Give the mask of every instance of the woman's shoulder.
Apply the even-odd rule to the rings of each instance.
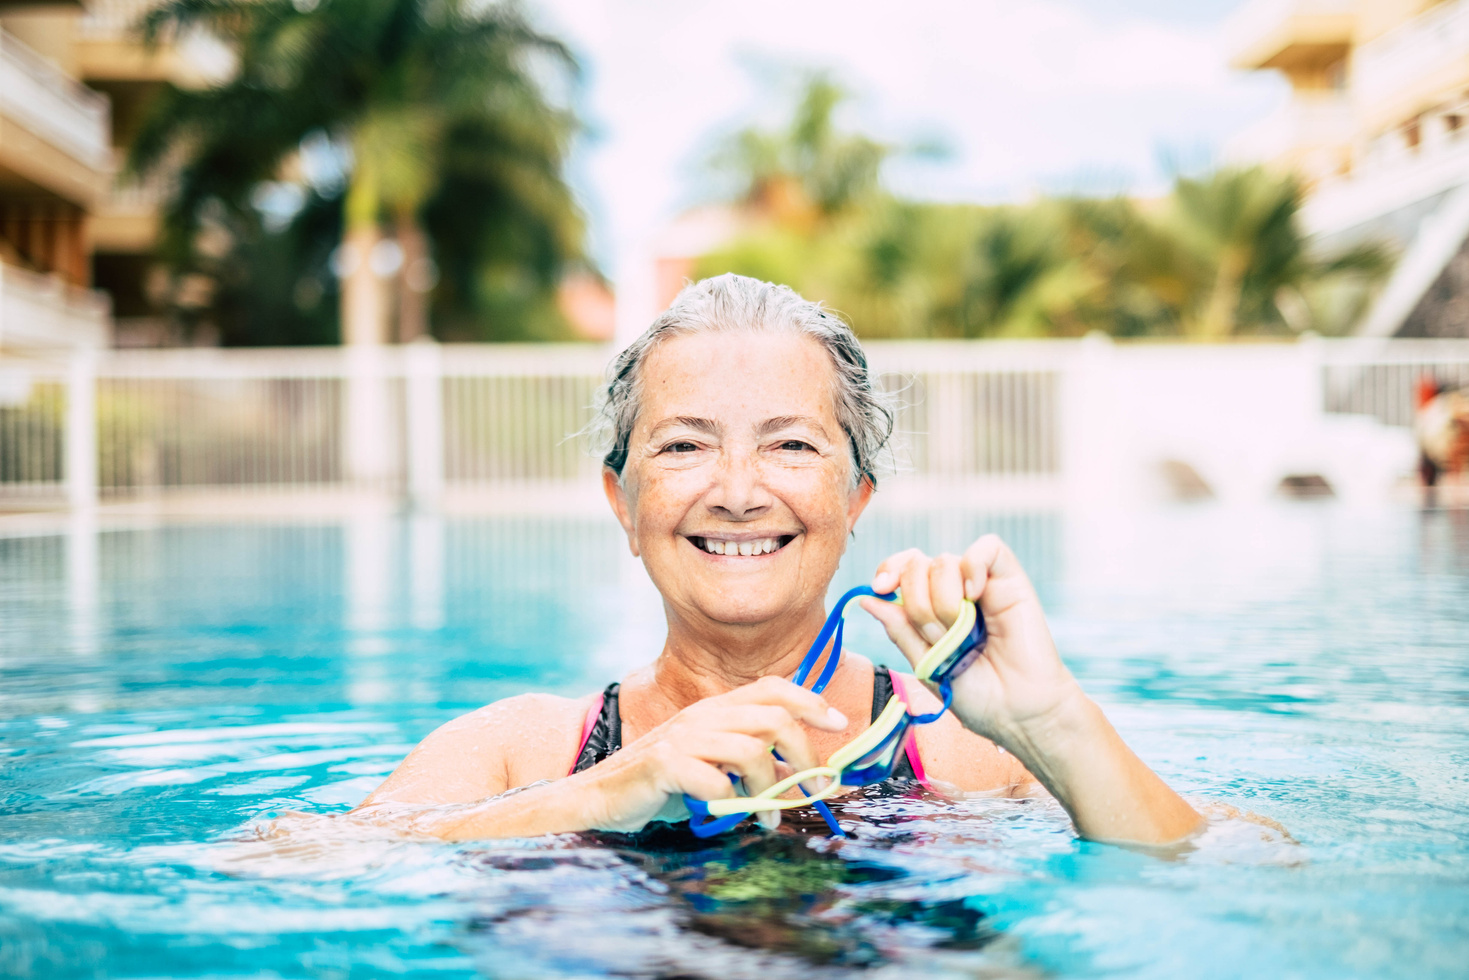
[[[433,735],[449,735],[492,730],[509,739],[520,733],[533,734],[538,730],[560,727],[573,719],[579,727],[584,716],[601,696],[601,691],[574,698],[538,692],[528,692],[496,701],[462,715],[442,725]]]
[[[580,737],[583,718],[596,702],[596,693],[575,699],[540,693],[528,693],[502,699],[448,721],[427,736],[367,802],[469,802],[542,779],[555,779],[566,774]]]

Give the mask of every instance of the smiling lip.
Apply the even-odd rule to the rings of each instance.
[[[791,534],[760,537],[741,537],[701,536],[689,535],[685,537],[696,547],[708,554],[730,557],[760,557],[781,550],[796,537]]]

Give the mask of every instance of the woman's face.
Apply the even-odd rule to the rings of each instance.
[[[835,416],[835,371],[825,350],[813,339],[797,335],[736,332],[707,332],[669,337],[656,346],[641,366],[641,401],[621,485],[608,470],[604,474],[609,499],[654,582],[673,613],[698,621],[754,625],[805,612],[822,602],[852,527],[871,495],[867,481],[853,491],[849,440]]]

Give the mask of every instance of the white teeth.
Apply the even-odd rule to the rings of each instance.
[[[754,556],[771,553],[779,549],[779,539],[773,538],[742,542],[726,541],[710,538],[703,538],[703,545],[708,553],[731,556],[733,555]]]

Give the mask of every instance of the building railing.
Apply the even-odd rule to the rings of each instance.
[[[1448,69],[1460,67],[1459,77],[1469,56],[1469,3],[1464,0],[1450,0],[1427,10],[1408,21],[1357,48],[1353,60],[1353,86],[1356,91],[1370,94],[1374,101],[1389,102],[1424,79],[1433,79]]]
[[[142,16],[161,4],[161,0],[89,0],[83,15],[78,21],[78,31],[83,37],[109,39],[128,36],[137,28]]]
[[[1328,179],[1348,171],[1351,163],[1350,151],[1355,129],[1352,103],[1344,93],[1330,92],[1310,98],[1302,98],[1299,94],[1272,114],[1230,140],[1227,151],[1231,158],[1249,161],[1268,161],[1290,164],[1309,181]]]
[[[110,299],[104,292],[69,285],[56,276],[41,274],[0,262],[0,349],[62,349],[78,347],[101,347],[107,340]]]
[[[106,168],[110,160],[109,131],[110,109],[108,100],[65,75],[15,37],[0,29],[0,111],[23,123],[27,129],[71,153],[78,159],[98,169]]]
[[[594,485],[601,467],[583,436],[611,349],[590,345],[423,345],[381,349],[145,350],[84,353],[64,362],[0,360],[0,500],[48,498],[78,506],[173,491],[361,490],[433,506],[449,493]],[[1269,443],[1284,431],[1298,441],[1324,418],[1345,413],[1368,416],[1400,433],[1411,423],[1414,387],[1425,374],[1451,386],[1469,384],[1469,341],[1329,341],[1235,345],[1117,344],[1091,338],[1082,341],[881,343],[867,345],[875,374],[900,401],[896,445],[899,480],[1057,491],[1064,484],[1089,494],[1113,467],[1143,465],[1214,441],[1230,447],[1216,462],[1221,473],[1253,442],[1267,462],[1281,456]]]

